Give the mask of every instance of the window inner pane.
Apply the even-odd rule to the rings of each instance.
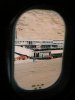
[[[55,83],[59,77],[61,73],[62,69],[62,64],[63,52],[64,46],[65,28],[65,24],[63,18],[55,11],[51,10],[33,9],[34,10],[30,10],[22,14],[19,18],[16,23],[15,30],[15,42],[14,59],[14,76],[15,80],[19,87],[20,87],[27,90],[44,89],[49,87]]]

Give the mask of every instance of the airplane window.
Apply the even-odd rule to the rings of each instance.
[[[65,27],[65,23],[63,19],[60,14],[55,11],[51,10],[37,9],[31,9],[33,10],[29,10],[23,13],[18,19],[15,26],[15,39],[14,56],[14,78],[16,82],[19,87],[25,90],[36,90],[45,89],[52,86],[59,78],[60,75],[62,71],[62,62],[63,58],[64,44],[65,32],[66,28]],[[20,40],[20,44],[19,42]]]

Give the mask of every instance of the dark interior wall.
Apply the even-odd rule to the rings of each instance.
[[[4,1],[6,0],[1,0],[0,3],[0,26],[1,24],[0,28],[1,32],[0,30],[0,52],[1,50],[0,59],[0,93],[1,91],[0,95],[0,97],[1,95],[3,100],[4,97],[8,98],[6,99],[12,99],[10,98],[14,99],[17,98],[21,100],[21,98],[26,98],[24,97],[28,98],[33,96],[30,94],[27,95],[22,97],[22,95],[18,95],[12,88],[10,82],[8,80],[7,65],[7,61],[8,57],[7,53],[9,45],[9,42],[8,41],[12,35],[9,31],[9,27],[10,23],[15,16],[23,9],[26,9],[36,4],[40,4],[43,5],[43,9],[47,3],[48,7],[48,8],[57,9],[57,10],[59,13],[61,9],[61,14],[63,14],[64,18],[66,21],[66,25],[69,25],[66,27],[70,30],[69,31],[67,35],[67,39],[66,43],[69,45],[67,46],[68,50],[67,49],[68,53],[70,49],[70,53],[68,57],[64,57],[69,59],[70,63],[71,68],[71,72],[70,76],[69,83],[64,91],[58,94],[60,95],[56,95],[55,98],[63,100],[65,99],[66,100],[69,98],[73,99],[73,96],[75,99],[74,93],[75,89],[75,85],[74,81],[75,79],[74,75],[75,77],[74,63],[74,59],[72,59],[70,60],[69,58],[74,58],[75,52],[74,54],[75,49],[74,51],[74,45],[73,45],[75,42],[75,29],[74,31],[75,27],[75,14],[74,16],[75,9],[74,5],[75,3],[71,1],[66,2],[63,0],[62,1],[60,0],[55,2],[55,0],[33,0],[35,1],[31,0],[8,0]],[[41,95],[40,100],[44,99],[49,100],[47,99],[48,97],[52,100],[55,99],[51,96],[50,98],[49,95],[46,95],[44,98],[44,94],[41,94],[42,96]],[[40,95],[40,94],[38,94],[37,95],[38,99]],[[3,96],[2,95],[5,95]],[[36,97],[35,98],[36,100]]]

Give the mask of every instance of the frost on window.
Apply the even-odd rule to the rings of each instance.
[[[28,90],[33,90],[44,89],[49,87],[55,83],[58,79],[61,73],[62,69],[62,64],[63,52],[64,44],[65,28],[65,24],[62,17],[56,12],[51,10],[33,9],[34,10],[30,10],[22,14],[18,19],[16,23],[15,30],[15,42],[14,59],[14,78],[18,86],[23,89]]]

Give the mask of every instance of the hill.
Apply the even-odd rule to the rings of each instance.
[[[57,12],[50,10],[52,11],[46,10],[39,10],[35,9],[37,10],[30,10],[22,14],[19,18],[16,24],[16,31],[17,37],[18,39],[29,40],[64,40],[65,32],[65,24],[63,19]]]

